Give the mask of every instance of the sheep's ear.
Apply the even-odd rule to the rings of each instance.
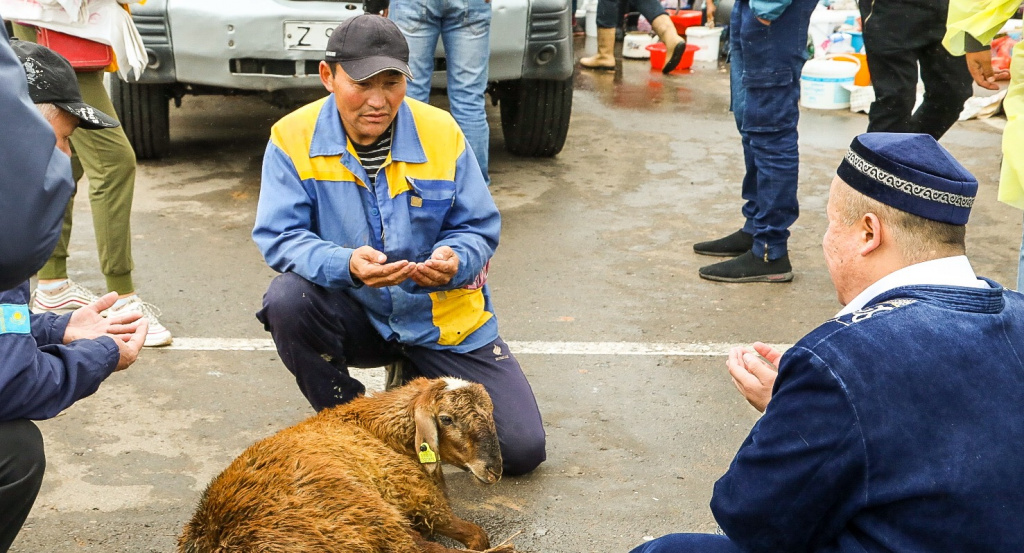
[[[435,417],[428,407],[423,405],[417,405],[414,414],[415,428],[415,447],[420,462],[430,474],[435,474],[440,466],[440,460],[438,430]]]

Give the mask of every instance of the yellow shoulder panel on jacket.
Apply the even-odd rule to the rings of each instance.
[[[465,138],[459,126],[448,112],[430,105],[411,99],[406,100],[413,114],[420,137],[421,144],[428,160],[426,165],[430,166],[443,165],[433,169],[434,175],[423,175],[418,178],[431,178],[441,180],[450,180],[454,178],[455,163],[465,150]]]
[[[388,179],[390,196],[393,198],[411,189],[406,178],[417,180],[455,180],[455,172],[457,160],[465,150],[465,139],[461,130],[448,112],[407,97],[406,102],[412,112],[418,138],[427,160],[425,163],[392,162],[384,168]]]
[[[309,154],[313,133],[321,110],[328,97],[312,102],[287,115],[274,124],[271,131],[271,142],[281,149],[291,160],[301,180],[313,178],[322,181],[356,181],[355,176],[340,163],[340,156],[322,156],[311,158]]]

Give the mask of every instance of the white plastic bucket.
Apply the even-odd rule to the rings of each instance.
[[[837,55],[826,59],[812,59],[807,61],[803,67],[800,83],[801,105],[808,108],[817,109],[845,109],[850,107],[850,96],[855,76],[860,68],[860,60],[852,56]],[[848,61],[836,61],[842,59]]]
[[[626,34],[623,40],[622,55],[625,58],[640,59],[646,59],[650,58],[650,51],[645,48],[655,41],[655,37],[650,34],[643,32],[631,32]]]
[[[705,66],[717,67],[721,39],[721,35],[723,31],[723,27],[710,28],[703,26],[692,26],[687,28],[685,32],[688,43],[700,47],[694,54],[694,61],[697,66]]]
[[[585,19],[585,36],[592,37],[597,37],[597,9],[596,4],[587,8]]]

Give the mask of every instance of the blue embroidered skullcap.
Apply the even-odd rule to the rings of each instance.
[[[900,133],[866,133],[855,137],[837,171],[838,176],[850,186],[865,195],[894,208],[931,220],[962,226],[967,223],[978,187],[977,180],[947,151],[931,135]]]

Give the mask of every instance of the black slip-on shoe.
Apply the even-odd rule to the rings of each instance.
[[[703,255],[723,257],[735,257],[751,250],[753,245],[753,236],[745,232],[741,229],[732,234],[719,239],[697,243],[693,247],[695,253]]]
[[[662,72],[664,74],[668,74],[674,70],[679,64],[686,50],[686,41],[682,40],[673,50],[670,57],[668,57],[663,67]]]
[[[738,283],[765,282],[771,283],[790,282],[793,278],[792,268],[787,255],[775,260],[765,261],[756,257],[751,250],[742,255],[730,260],[699,268],[699,277],[714,281]]]

